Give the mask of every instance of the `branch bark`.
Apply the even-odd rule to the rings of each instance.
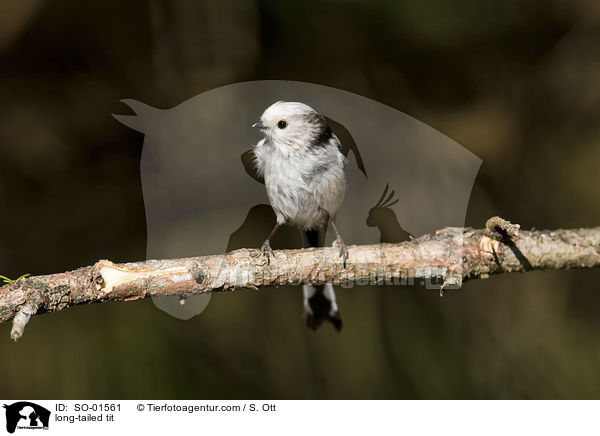
[[[12,340],[19,340],[31,315],[62,310],[75,305],[111,301],[126,301],[155,296],[175,295],[183,298],[195,294],[245,288],[256,289],[260,287],[326,283],[397,284],[422,280],[440,290],[461,287],[464,280],[488,277],[492,274],[541,270],[550,270],[600,267],[600,227],[590,228],[521,231],[520,227],[498,217],[489,218],[485,229],[459,228],[449,227],[407,242],[349,247],[349,258],[345,269],[337,249],[332,247],[291,250],[276,250],[269,266],[259,249],[241,249],[226,254],[178,259],[155,260],[118,264],[103,259],[93,265],[67,272],[19,279],[0,288],[0,323],[13,319]]]

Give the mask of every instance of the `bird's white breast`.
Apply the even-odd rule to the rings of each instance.
[[[314,228],[324,224],[328,215],[333,215],[341,203],[345,189],[345,180],[343,168],[344,156],[334,147],[324,148],[314,153],[308,153],[276,145],[263,140],[257,144],[255,151],[258,170],[264,175],[266,190],[279,222],[288,222],[306,228]]]

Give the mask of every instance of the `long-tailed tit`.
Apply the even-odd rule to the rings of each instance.
[[[346,159],[343,154],[340,142],[329,126],[326,119],[309,106],[299,102],[287,102],[279,101],[268,107],[254,126],[261,129],[265,137],[254,146],[255,161],[258,172],[263,176],[270,203],[276,215],[276,224],[262,246],[262,250],[269,262],[273,252],[269,240],[283,223],[294,225],[305,231],[322,229],[329,222],[334,230],[336,238],[333,245],[338,247],[340,256],[345,264],[348,257],[348,250],[337,229],[333,217],[342,202],[346,187],[346,181],[344,168]],[[327,284],[319,292],[314,286],[304,285],[305,305],[308,316],[318,317],[315,311],[317,307],[312,308],[311,298],[319,304],[319,312],[323,312],[322,296],[329,303],[325,310],[326,316],[339,330],[341,323],[331,284]]]

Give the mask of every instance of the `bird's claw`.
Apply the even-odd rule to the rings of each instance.
[[[348,249],[341,237],[339,237],[334,240],[333,246],[338,248],[339,250],[339,256],[342,258],[343,262],[343,267],[346,268],[346,263],[348,259],[349,255]]]
[[[263,244],[261,248],[261,250],[267,261],[267,266],[268,264],[269,266],[271,257],[274,257],[274,253],[271,247],[269,240],[267,239]]]

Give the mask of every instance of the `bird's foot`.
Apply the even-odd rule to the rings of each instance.
[[[342,236],[338,236],[333,242],[333,246],[339,249],[339,255],[342,259],[343,261],[343,267],[346,268],[346,263],[349,256],[348,248],[341,237]]]
[[[274,253],[271,247],[269,239],[266,239],[261,248],[261,250],[267,261],[267,266],[268,264],[269,266],[271,257],[274,257]]]

